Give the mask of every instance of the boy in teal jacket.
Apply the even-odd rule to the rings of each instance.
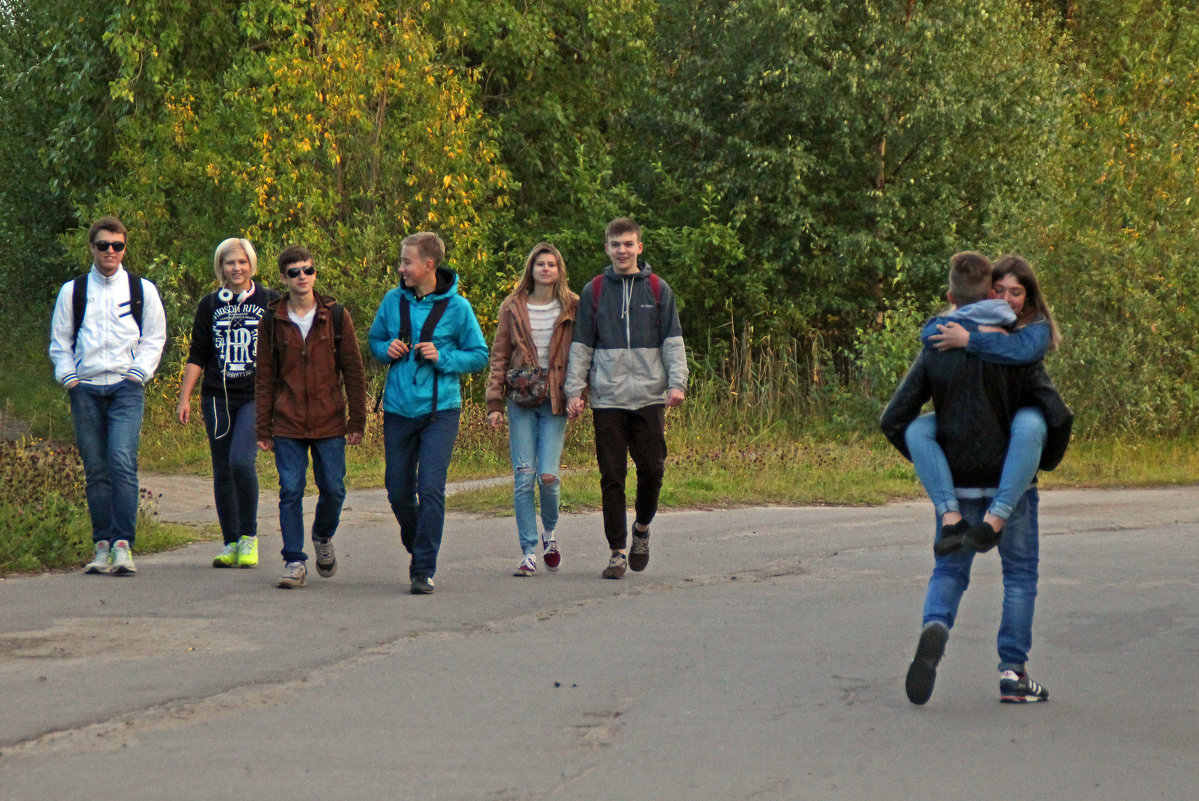
[[[384,411],[385,479],[389,502],[399,524],[402,542],[411,555],[410,578],[412,594],[433,593],[433,579],[444,527],[446,478],[461,414],[460,375],[480,370],[488,366],[488,348],[470,303],[458,293],[458,275],[442,265],[446,246],[436,233],[423,232],[409,236],[401,242],[400,286],[385,295],[368,334],[372,356],[389,366],[382,403]]]

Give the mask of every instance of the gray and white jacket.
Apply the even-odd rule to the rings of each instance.
[[[660,278],[660,296],[656,302],[649,280],[650,266],[639,261],[639,272],[621,276],[611,265],[604,271],[598,307],[589,281],[581,293],[568,364],[565,392],[568,398],[581,397],[588,386],[590,406],[597,409],[609,408],[635,410],[665,402],[667,390],[674,388],[685,392],[689,374],[685,349],[673,290]]]

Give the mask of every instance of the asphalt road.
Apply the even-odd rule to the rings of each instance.
[[[380,492],[352,492],[337,540],[340,572],[294,592],[272,587],[281,567],[271,504],[264,504],[263,565],[255,570],[213,570],[214,543],[139,559],[136,578],[58,574],[0,580],[0,799],[496,799],[988,799],[1192,799],[1197,797],[1199,611],[1197,605],[1199,487],[1144,491],[1057,491],[1042,496],[1042,579],[1030,672],[1052,693],[1046,705],[1000,705],[995,647],[1001,589],[996,555],[980,556],[929,705],[915,708],[904,697],[903,678],[919,632],[921,602],[931,563],[932,512],[925,502],[873,508],[773,508],[661,514],[654,527],[649,570],[614,582],[599,578],[607,556],[598,515],[569,516],[559,527],[565,558],[560,573],[512,578],[519,557],[513,521],[450,515],[434,596],[408,596],[405,554]],[[210,491],[184,479],[159,479],[165,516],[196,521],[211,515]]]

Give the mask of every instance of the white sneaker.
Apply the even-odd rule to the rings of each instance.
[[[107,540],[94,542],[95,553],[92,561],[85,566],[84,572],[88,574],[107,574],[111,572],[112,564],[112,554]]]
[[[513,576],[520,577],[527,577],[535,575],[537,570],[536,561],[536,557],[533,553],[524,556],[522,561],[516,570]]]
[[[286,563],[284,573],[277,583],[276,587],[283,588],[297,588],[306,586],[306,567],[304,561],[294,561]]]
[[[111,573],[115,575],[128,576],[136,573],[136,569],[131,554],[131,549],[127,540],[118,540],[113,544],[112,551],[112,560]]]

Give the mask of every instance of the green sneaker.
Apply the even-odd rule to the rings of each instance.
[[[238,568],[252,568],[258,566],[258,541],[256,536],[247,536],[243,535],[236,544],[237,551],[236,560]]]
[[[238,542],[226,543],[223,548],[217,556],[213,559],[212,566],[215,568],[231,568],[236,566],[238,561]]]

